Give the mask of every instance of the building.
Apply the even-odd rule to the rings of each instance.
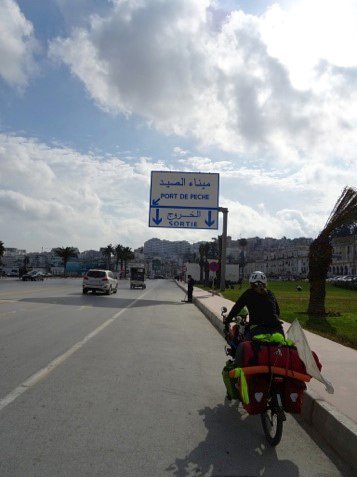
[[[192,248],[190,243],[186,241],[176,241],[162,240],[155,238],[149,240],[144,243],[143,251],[145,258],[150,258],[157,257],[175,259],[186,257],[192,255]]]
[[[12,248],[5,248],[4,253],[1,259],[1,268],[3,272],[7,273],[13,273],[18,274],[21,267],[23,267],[26,254],[26,250],[22,249]]]
[[[308,277],[309,269],[309,248],[313,238],[304,238],[288,239],[284,237],[280,239],[255,237],[246,239],[246,244],[243,248],[239,244],[239,239],[235,240],[227,236],[227,264],[240,265],[239,269],[232,266],[233,273],[240,269],[246,279],[254,270],[260,270],[264,272],[271,278],[293,278],[303,279]],[[145,263],[148,274],[159,272],[169,276],[174,276],[180,273],[185,262],[197,262],[199,258],[199,246],[207,242],[199,242],[192,244],[186,241],[171,241],[154,238],[145,242],[143,247],[134,250],[135,260]],[[26,253],[25,249],[5,248],[4,254],[2,258],[2,271],[18,271],[26,265],[27,269],[63,270],[62,259],[55,254],[55,249],[38,253]],[[333,247],[333,254],[328,276],[357,275],[357,233],[344,236],[334,237],[331,242]],[[78,257],[69,261],[69,269],[72,262],[75,269],[79,273],[90,268],[102,268],[106,266],[105,258],[100,250],[88,250],[81,253],[76,249]],[[210,243],[218,245],[220,241],[215,237]]]
[[[329,276],[357,275],[357,235],[349,235],[344,237],[336,237],[332,240],[333,252],[332,263],[329,270]]]

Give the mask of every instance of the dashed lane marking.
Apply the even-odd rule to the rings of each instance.
[[[141,295],[130,303],[127,307],[122,309],[116,313],[110,318],[90,333],[64,353],[52,361],[45,367],[39,370],[3,398],[0,401],[0,411],[13,402],[21,395],[44,379],[59,366],[77,351],[79,350],[94,337],[111,324],[122,314],[148,293],[150,292],[150,288]]]

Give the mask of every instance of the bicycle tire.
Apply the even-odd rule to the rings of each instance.
[[[283,421],[280,411],[273,408],[268,408],[265,412],[261,413],[260,418],[261,416],[261,421],[265,437],[270,446],[274,447],[280,443],[282,437],[283,427]]]

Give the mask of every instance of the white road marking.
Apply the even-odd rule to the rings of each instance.
[[[16,388],[0,400],[0,411],[13,402],[21,395],[44,379],[53,371],[64,362],[72,355],[103,330],[112,323],[124,312],[135,304],[139,300],[147,294],[151,290],[149,289],[141,295],[126,307],[122,309],[90,333],[64,353],[52,361],[45,367],[41,369],[26,380]]]

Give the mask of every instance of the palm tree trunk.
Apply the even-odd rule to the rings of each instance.
[[[209,283],[209,262],[207,261],[205,261],[204,267],[205,283],[207,286]]]
[[[309,253],[309,270],[310,292],[310,296],[308,308],[308,315],[318,315],[322,316],[326,314],[325,305],[325,294],[326,296],[325,283],[327,274],[332,257],[332,247],[329,241],[329,237],[320,235],[318,238],[311,243]]]
[[[326,294],[325,285],[325,278],[316,278],[310,281],[310,296],[308,308],[308,315],[314,315],[323,316],[326,314],[325,305],[325,298]]]
[[[199,263],[200,271],[200,283],[203,283],[203,277],[204,267],[204,263],[201,259]]]
[[[325,296],[325,282],[330,264],[332,260],[332,247],[329,241],[329,236],[340,227],[357,223],[357,190],[346,186],[337,202],[323,230],[310,246],[309,257],[310,302],[308,308],[309,315],[325,315],[325,308],[324,304]]]

